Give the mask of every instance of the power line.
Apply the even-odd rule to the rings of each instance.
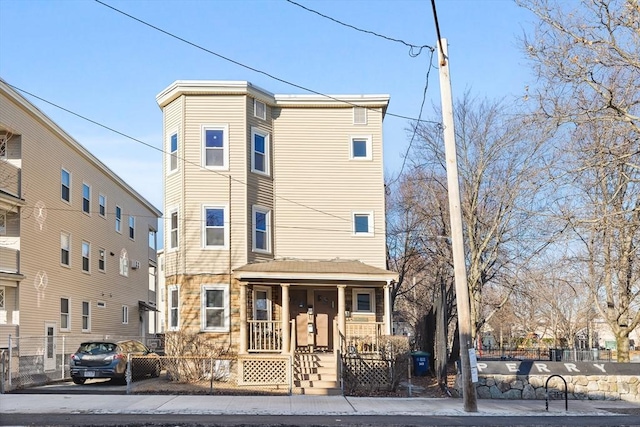
[[[245,64],[213,51],[198,44],[190,41],[141,19],[134,16],[99,0],[93,0],[97,3],[106,7],[131,19],[155,30],[198,49],[241,67],[268,77],[274,80],[311,93],[322,96],[335,101],[358,107],[362,106],[345,100],[339,99],[330,95],[314,90],[273,75],[267,72]],[[386,115],[409,120],[416,121],[417,119],[397,114],[386,112]],[[364,107],[362,108],[373,109],[373,107]]]
[[[324,18],[346,27],[390,41],[402,44],[410,48],[409,53],[410,57],[416,57],[420,55],[423,49],[428,49],[433,53],[435,49],[431,46],[427,45],[414,45],[403,40],[394,38],[377,33],[369,30],[365,30],[343,22],[300,4],[292,0],[284,0],[307,11],[318,15]],[[414,51],[417,50],[417,53]]]

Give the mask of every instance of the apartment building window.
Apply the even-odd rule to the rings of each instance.
[[[177,170],[178,164],[178,133],[173,133],[170,137],[170,143],[169,172]]]
[[[83,240],[82,245],[82,269],[85,273],[90,271],[90,243]]]
[[[6,235],[7,229],[7,215],[5,211],[0,211],[0,235]]]
[[[374,313],[375,305],[375,289],[354,289],[352,296],[353,300],[353,304],[352,311],[358,313]]]
[[[353,110],[353,122],[354,124],[365,125],[367,124],[367,108],[363,107],[354,107]]]
[[[170,213],[170,230],[169,236],[170,234],[169,248],[174,249],[178,248],[179,243],[178,226],[178,211],[176,210]]]
[[[135,240],[135,217],[133,216],[129,216],[129,238],[133,240],[134,238]]]
[[[127,251],[124,249],[122,249],[120,254],[119,261],[119,274],[123,276],[128,277],[129,267],[129,261]]]
[[[65,266],[70,266],[70,250],[71,238],[70,234],[65,232],[61,232],[61,254],[60,263]]]
[[[105,272],[106,262],[106,252],[104,248],[99,248],[98,253],[99,254],[98,259],[98,270],[102,272]]]
[[[270,210],[257,206],[253,206],[253,250],[257,252],[270,252]]]
[[[351,148],[350,159],[355,160],[372,160],[372,155],[371,136],[355,136],[351,138]]]
[[[178,287],[174,285],[175,286],[169,286],[168,291],[169,295],[169,330],[175,331],[179,329],[179,292]]]
[[[70,197],[71,177],[70,173],[66,170],[62,168],[61,175],[61,199],[67,202],[70,202]]]
[[[225,224],[228,224],[227,213],[226,207],[218,206],[204,206],[203,211],[204,221],[203,240],[205,248],[224,248],[226,247],[228,228]]]
[[[271,292],[270,288],[264,287],[255,287],[253,294],[254,307],[253,320],[271,320]]]
[[[203,126],[203,166],[213,169],[228,169],[228,143],[227,126]]]
[[[369,212],[357,212],[353,214],[353,231],[355,235],[373,235],[373,213]]]
[[[122,324],[128,324],[129,322],[129,307],[125,305],[123,305],[122,308]]]
[[[91,328],[90,307],[90,303],[87,301],[83,301],[82,304],[82,332],[90,332]]]
[[[107,216],[106,215],[106,196],[101,194],[99,196],[99,215],[103,217]]]
[[[266,104],[263,102],[256,99],[254,99],[254,116],[263,120],[266,120]]]
[[[60,330],[70,330],[70,306],[68,298],[61,298],[60,303]]]
[[[5,309],[5,288],[4,286],[0,286],[0,309]]]
[[[0,160],[3,160],[7,159],[7,154],[8,148],[7,150],[9,136],[6,134],[0,136]]]
[[[121,232],[122,212],[120,207],[116,205],[115,210],[115,229],[118,233],[122,233]]]
[[[252,128],[251,135],[252,153],[251,164],[252,172],[268,175],[269,173],[269,134],[254,128]]]
[[[202,315],[202,330],[216,332],[224,332],[228,331],[229,321],[229,294],[227,285],[203,285],[202,290],[202,295],[201,299],[202,303],[201,311]]]
[[[83,184],[82,189],[83,195],[83,199],[82,208],[84,213],[90,214],[91,189],[89,185],[84,183]]]

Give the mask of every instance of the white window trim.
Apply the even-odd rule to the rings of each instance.
[[[270,134],[258,128],[252,127],[251,130],[251,171],[254,173],[266,176],[270,176]],[[255,136],[257,135],[262,136],[265,141],[264,164],[265,170],[263,171],[255,169]]]
[[[213,170],[229,170],[229,137],[228,124],[223,125],[202,125],[201,130],[201,164],[203,168]],[[206,130],[223,130],[223,166],[206,166]]]
[[[87,303],[88,312],[87,315],[87,324],[88,328],[84,328],[84,324],[81,324],[82,332],[91,332],[91,302],[89,301],[82,301],[82,304]],[[84,320],[84,317],[83,306],[81,306],[81,312],[82,320]]]
[[[362,107],[356,106],[354,107],[353,108],[353,124],[356,125],[367,125],[368,121],[368,108],[366,107]],[[364,111],[364,122],[357,122],[356,119],[356,111],[360,110],[360,109]]]
[[[352,232],[353,236],[364,237],[374,237],[374,213],[371,211],[353,211],[352,214]],[[369,217],[368,224],[368,232],[356,232],[356,216],[365,216],[365,215]]]
[[[272,292],[270,287],[254,286],[253,291],[252,299],[253,303],[253,311],[252,315],[254,320],[258,319],[257,318],[257,310],[256,306],[257,296],[257,292],[263,291],[267,293],[267,314],[268,320],[273,320],[272,313]]]
[[[167,320],[168,326],[167,330],[172,331],[178,331],[180,328],[180,291],[179,286],[175,285],[170,285],[167,289]],[[176,310],[177,310],[177,325],[172,326],[171,322],[171,318],[172,306],[171,307],[172,300],[171,296],[173,291],[177,291],[178,298]]]
[[[92,189],[91,185],[83,181],[82,186],[82,208],[81,206],[82,212],[86,215],[91,216],[91,201]],[[84,195],[84,191],[85,187],[88,188],[88,211],[84,211],[84,202],[85,198]]]
[[[91,243],[88,241],[83,240],[81,246],[81,257],[83,262],[81,266],[81,271],[86,274],[90,274],[91,272]],[[88,267],[88,271],[84,269],[84,254],[83,252],[84,244],[88,244],[88,257],[87,255],[88,261],[87,263]]]
[[[230,304],[229,287],[225,284],[208,284],[202,285],[201,292],[200,311],[201,309],[201,331],[206,332],[228,332],[230,323]],[[206,299],[205,295],[207,290],[222,290],[224,294],[224,325],[221,327],[206,327],[206,310],[205,303]]]
[[[107,305],[105,301],[102,301],[100,300],[96,302],[96,306],[99,308],[106,308]]]
[[[68,257],[69,263],[65,265],[62,261],[61,252],[60,253],[60,257],[59,261],[61,266],[68,268],[71,268],[72,264],[72,255],[71,257],[72,249],[72,236],[70,232],[67,232],[63,230],[61,232],[61,238],[63,233],[64,234],[68,236],[68,240],[69,244],[68,249]],[[61,240],[61,244],[60,248],[62,251],[62,238]]]
[[[73,199],[72,192],[72,176],[71,172],[64,168],[61,168],[61,172],[60,179],[61,177],[60,186],[60,192],[61,199],[64,203],[71,204]],[[66,172],[69,176],[69,187],[68,185],[69,201],[65,200],[62,196],[62,184],[63,186],[62,177],[62,171]]]
[[[136,224],[135,216],[131,215],[129,215],[127,231],[129,239],[135,242],[136,228],[135,222]],[[132,231],[133,233],[133,237],[131,237]]]
[[[126,305],[122,305],[122,324],[128,324],[129,322],[129,307]]]
[[[352,292],[352,313],[365,314],[375,314],[376,307],[375,294],[375,288],[354,288]],[[367,311],[357,311],[357,295],[366,293],[370,295],[371,310]]]
[[[267,208],[257,205],[252,205],[252,217],[251,221],[252,227],[252,250],[253,252],[269,254],[272,252],[271,243],[271,210]],[[259,212],[266,214],[266,249],[258,248],[256,246],[256,213]]]
[[[361,161],[372,161],[372,135],[352,135],[349,140],[349,144],[350,160]],[[355,157],[354,155],[353,144],[355,140],[366,140],[366,156],[362,157]]]
[[[59,303],[61,306],[62,299],[66,299],[68,303],[67,306],[68,312],[66,313],[67,319],[67,327],[65,328],[62,327],[62,317],[63,313],[60,305],[60,331],[70,331],[71,329],[71,309],[72,303],[71,298],[62,296],[61,295]]]
[[[117,205],[115,205],[114,214],[114,221],[115,225],[114,226],[117,233],[122,234],[122,216],[123,216],[121,207]],[[118,210],[120,210],[120,216],[118,219]]]
[[[6,211],[2,211],[1,213],[0,211],[0,236],[3,236],[7,234],[7,213]]]
[[[180,160],[179,156],[180,148],[180,140],[179,133],[178,129],[173,129],[168,133],[167,146],[167,151],[166,149],[167,155],[167,176],[178,172],[180,168]],[[176,135],[177,145],[175,154],[171,150],[171,140],[174,135]],[[171,158],[175,155],[176,159],[176,165],[175,169],[171,169]]]
[[[206,205],[202,205],[201,214],[202,222],[201,239],[201,247],[206,250],[227,250],[229,246],[230,223],[229,218],[229,206],[223,204],[215,205],[217,204]],[[207,246],[206,243],[206,209],[224,209],[224,245],[220,246]]]
[[[98,271],[105,273],[106,271],[106,249],[102,248],[98,248]],[[100,255],[101,251],[103,255],[102,257],[103,263],[103,268],[100,268],[99,266],[99,262],[101,258]]]
[[[107,212],[107,196],[103,194],[99,194],[98,199],[98,213],[102,218],[106,218]],[[100,199],[101,197],[104,198],[104,214],[100,213],[100,207],[101,207],[100,203]]]
[[[264,120],[266,120],[267,112],[267,103],[254,98],[254,117]],[[264,115],[262,116],[257,114],[257,103],[260,103],[264,105]]]
[[[167,240],[166,244],[167,252],[174,252],[179,250],[180,244],[180,210],[178,206],[173,206],[169,208],[168,222],[166,220],[167,229],[164,236],[167,236]],[[171,243],[172,223],[172,215],[175,213],[177,216],[177,223],[176,236],[177,234],[176,242],[176,246],[172,248]]]

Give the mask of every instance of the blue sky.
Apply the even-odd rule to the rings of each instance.
[[[174,80],[204,79],[219,80],[247,80],[273,93],[306,93],[300,89],[216,57],[152,29],[91,0],[0,0],[0,75],[6,82],[156,147],[161,148],[162,117],[154,97]],[[412,59],[406,46],[344,27],[283,0],[186,0],[126,1],[104,0],[107,4],[226,57],[298,85],[326,94],[390,94],[389,113],[417,118],[425,86],[429,60],[428,50]],[[441,34],[448,39],[453,92],[455,98],[470,89],[475,95],[507,99],[520,96],[533,79],[517,40],[534,19],[532,15],[509,0],[439,0],[437,4]],[[161,153],[27,96],[37,106],[157,207],[162,209]],[[417,45],[436,45],[436,35],[430,0],[301,0],[297,2],[345,23]],[[397,173],[409,143],[408,120],[387,115],[384,136],[386,174]],[[423,117],[432,115],[432,106],[440,103],[437,68],[431,71]]]

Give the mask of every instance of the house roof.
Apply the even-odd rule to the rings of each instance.
[[[356,260],[345,260],[341,259],[323,260],[281,259],[247,264],[234,270],[234,275],[240,280],[263,279],[294,280],[319,280],[338,281],[342,280],[357,281],[389,281],[398,279],[397,273],[369,265]]]

